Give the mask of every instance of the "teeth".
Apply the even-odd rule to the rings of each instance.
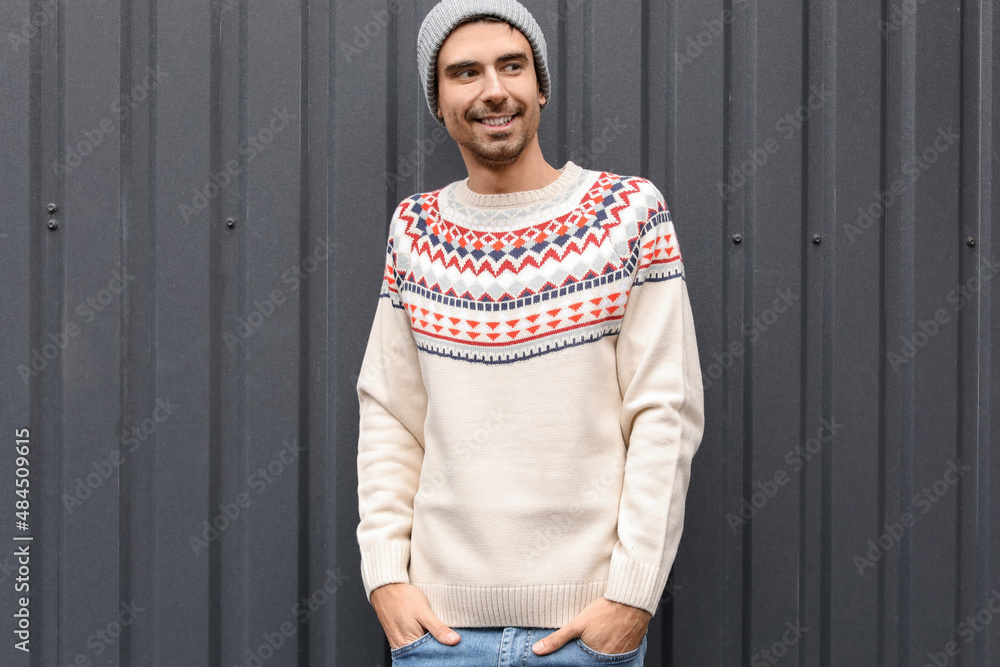
[[[513,116],[502,117],[504,118],[494,119],[481,119],[481,122],[488,125],[495,126],[500,126],[506,124],[512,120]]]

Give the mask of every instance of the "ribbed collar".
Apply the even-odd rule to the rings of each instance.
[[[539,189],[507,193],[493,194],[480,194],[473,191],[468,187],[469,178],[453,183],[452,194],[456,200],[469,206],[487,209],[501,209],[538,203],[554,198],[567,192],[577,181],[582,172],[582,168],[571,161],[567,161],[561,170],[561,174],[557,179],[547,186]]]

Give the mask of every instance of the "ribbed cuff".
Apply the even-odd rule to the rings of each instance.
[[[618,555],[617,550],[612,554],[609,572],[609,581],[604,598],[643,609],[654,615],[659,604],[662,593],[665,587],[669,571]]]
[[[370,548],[362,553],[361,560],[361,570],[366,596],[370,602],[371,591],[380,586],[391,583],[409,583],[408,569],[410,550],[410,542],[393,542],[381,544]]]

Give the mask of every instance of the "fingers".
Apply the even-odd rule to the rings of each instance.
[[[570,625],[566,625],[551,633],[534,644],[532,648],[536,655],[546,655],[559,649],[571,639],[579,635],[579,633],[574,634],[574,630]]]
[[[428,632],[438,641],[444,644],[453,645],[460,641],[460,635],[446,625],[433,613],[426,598],[420,590],[409,584],[389,584],[373,590],[371,600],[392,648],[396,648],[415,641]]]
[[[442,622],[430,612],[429,606],[427,609],[429,615],[424,625],[436,640],[444,644],[453,645],[457,643],[460,639],[460,635]]]

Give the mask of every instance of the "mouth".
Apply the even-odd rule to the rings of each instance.
[[[500,117],[490,117],[477,119],[478,122],[492,131],[502,131],[510,128],[512,125],[517,114],[512,114]]]

